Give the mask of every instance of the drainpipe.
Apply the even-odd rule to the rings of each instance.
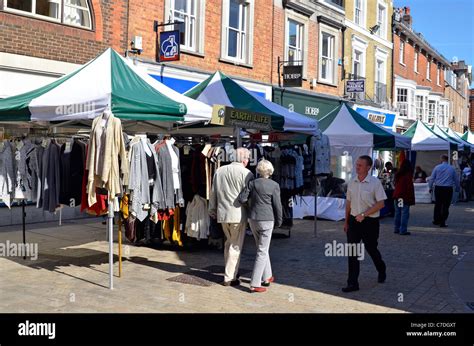
[[[394,42],[395,30],[395,26],[393,23],[393,19],[392,21],[392,46],[393,44],[391,55],[391,88],[390,92],[391,98],[390,103],[390,107],[391,111],[393,109],[394,93],[394,79],[395,81],[394,72]]]

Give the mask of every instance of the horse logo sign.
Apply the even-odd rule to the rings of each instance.
[[[174,30],[172,31],[165,31],[160,33],[160,61],[175,61],[179,60],[180,56],[180,34],[179,30]]]

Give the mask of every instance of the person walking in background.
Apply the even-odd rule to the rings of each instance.
[[[347,243],[357,245],[362,240],[366,250],[371,257],[378,272],[378,282],[383,283],[386,279],[386,266],[378,249],[377,250],[380,224],[379,223],[380,210],[384,207],[384,202],[387,198],[382,185],[379,179],[369,174],[373,164],[372,157],[364,155],[358,158],[355,168],[357,176],[351,179],[348,186],[346,204],[346,214],[344,230],[347,234]],[[348,282],[347,287],[342,288],[342,292],[350,292],[359,290],[358,278],[359,274],[360,266],[357,254],[352,253],[348,258],[349,269]]]
[[[274,281],[269,254],[270,243],[274,227],[279,227],[282,223],[282,207],[280,197],[280,188],[277,182],[270,179],[273,173],[274,169],[271,162],[264,159],[259,161],[256,171],[260,178],[251,181],[239,196],[239,203],[248,205],[248,211],[249,223],[255,239],[257,248],[257,253],[250,284],[250,292],[265,292],[267,287]]]
[[[235,286],[241,284],[237,277],[240,260],[240,256],[245,236],[245,229],[247,222],[247,218],[246,209],[242,207],[238,201],[238,197],[241,192],[253,178],[253,174],[246,168],[250,158],[250,153],[248,149],[239,147],[236,151],[236,161],[228,165],[219,168],[215,173],[212,185],[209,206],[209,215],[213,218],[217,218],[217,222],[222,224],[223,231],[226,239],[224,249],[225,270],[223,286]]]
[[[416,166],[415,171],[414,177],[415,183],[426,183],[426,181],[427,175],[425,171],[424,172],[420,166]]]
[[[408,235],[412,234],[407,229],[410,210],[410,206],[415,205],[415,199],[413,177],[413,172],[411,162],[406,158],[401,164],[399,171],[395,174],[395,189],[393,194],[395,211],[395,218],[394,223],[395,229],[394,233],[398,233],[401,235]]]
[[[448,162],[449,159],[447,155],[441,155],[441,163],[433,169],[429,182],[430,193],[432,193],[434,184],[435,202],[433,224],[442,227],[447,227],[446,221],[449,215],[449,208],[451,204],[453,195],[453,188],[455,188],[457,192],[459,192],[460,184],[459,179],[453,167]]]

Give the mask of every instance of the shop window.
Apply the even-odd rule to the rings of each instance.
[[[4,9],[8,11],[21,14],[25,14],[44,19],[59,22],[70,25],[91,29],[92,27],[90,8],[87,0],[6,0]]]

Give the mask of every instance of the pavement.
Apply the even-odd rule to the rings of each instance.
[[[36,260],[20,257],[0,257],[0,312],[157,312],[164,313],[239,312],[386,313],[414,312],[455,313],[474,313],[474,202],[457,204],[451,208],[448,229],[431,225],[433,205],[417,205],[412,208],[409,229],[413,235],[401,236],[393,233],[393,218],[386,218],[381,221],[379,248],[387,265],[387,281],[382,284],[377,283],[377,273],[367,253],[361,264],[360,291],[349,293],[340,292],[347,280],[347,258],[325,255],[326,244],[344,243],[343,222],[318,221],[318,231],[315,237],[312,220],[296,220],[289,239],[274,234],[270,251],[275,281],[266,293],[249,293],[249,282],[255,256],[255,245],[252,236],[246,236],[241,262],[242,285],[237,287],[225,287],[218,284],[222,279],[223,254],[220,250],[201,248],[186,251],[163,245],[156,249],[130,245],[125,242],[123,248],[124,256],[122,277],[118,278],[118,263],[115,264],[114,290],[108,289],[108,244],[106,240],[106,228],[99,218],[64,221],[61,227],[56,223],[27,224],[27,243],[38,243],[39,255]],[[0,226],[0,243],[22,241],[21,226]]]

